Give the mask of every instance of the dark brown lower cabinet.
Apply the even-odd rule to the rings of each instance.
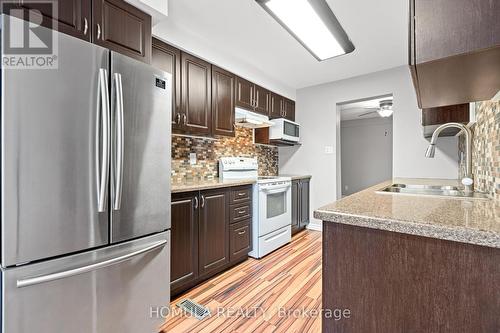
[[[199,240],[199,266],[200,276],[209,274],[214,271],[219,269],[224,266],[229,262],[229,239],[228,235],[229,229],[229,195],[227,190],[223,188],[215,190],[201,192],[200,197]]]
[[[172,199],[171,210],[171,268],[171,289],[173,293],[179,290],[184,286],[198,278],[198,213],[197,208],[198,192],[176,194]]]
[[[292,180],[292,235],[306,228],[310,221],[310,178],[305,178],[303,179]]]
[[[464,333],[477,332],[487,333],[500,332],[500,249],[431,238],[328,222],[323,222],[323,278],[322,282],[323,332],[445,332]],[[329,315],[326,310],[337,311],[337,316]]]
[[[251,210],[252,186],[247,186],[181,193],[172,194],[171,214],[172,218],[171,237],[171,295],[177,295],[203,281],[246,259],[251,248]],[[243,198],[237,202],[235,198]]]

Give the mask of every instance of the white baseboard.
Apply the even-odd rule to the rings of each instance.
[[[307,227],[307,229],[312,230],[318,231],[322,232],[322,222],[321,224],[315,223],[309,223]]]

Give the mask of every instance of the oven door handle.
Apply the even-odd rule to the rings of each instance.
[[[274,194],[286,192],[290,186],[278,186],[276,187],[265,188],[261,190],[267,194]]]

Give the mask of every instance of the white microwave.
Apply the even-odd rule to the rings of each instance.
[[[272,119],[272,122],[275,124],[270,127],[269,136],[271,140],[280,140],[294,142],[299,142],[300,138],[300,128],[299,124],[284,118]]]

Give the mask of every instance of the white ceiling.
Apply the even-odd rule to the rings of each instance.
[[[267,76],[279,81],[286,86],[296,89],[400,66],[407,63],[407,1],[401,0],[326,0],[356,47],[354,53],[319,62],[253,0],[169,0],[168,19],[155,26],[154,33],[166,41],[171,40],[173,27],[201,43],[210,44],[218,52],[254,68]],[[174,40],[183,48],[182,41],[172,38]]]
[[[388,97],[383,97],[367,100],[344,104],[340,106],[340,111],[341,121],[352,120],[366,119],[373,118],[381,118],[381,116],[376,112],[360,117],[360,115],[376,110],[365,109],[368,108],[379,108],[379,102],[383,100],[392,100],[393,98],[392,96]]]

